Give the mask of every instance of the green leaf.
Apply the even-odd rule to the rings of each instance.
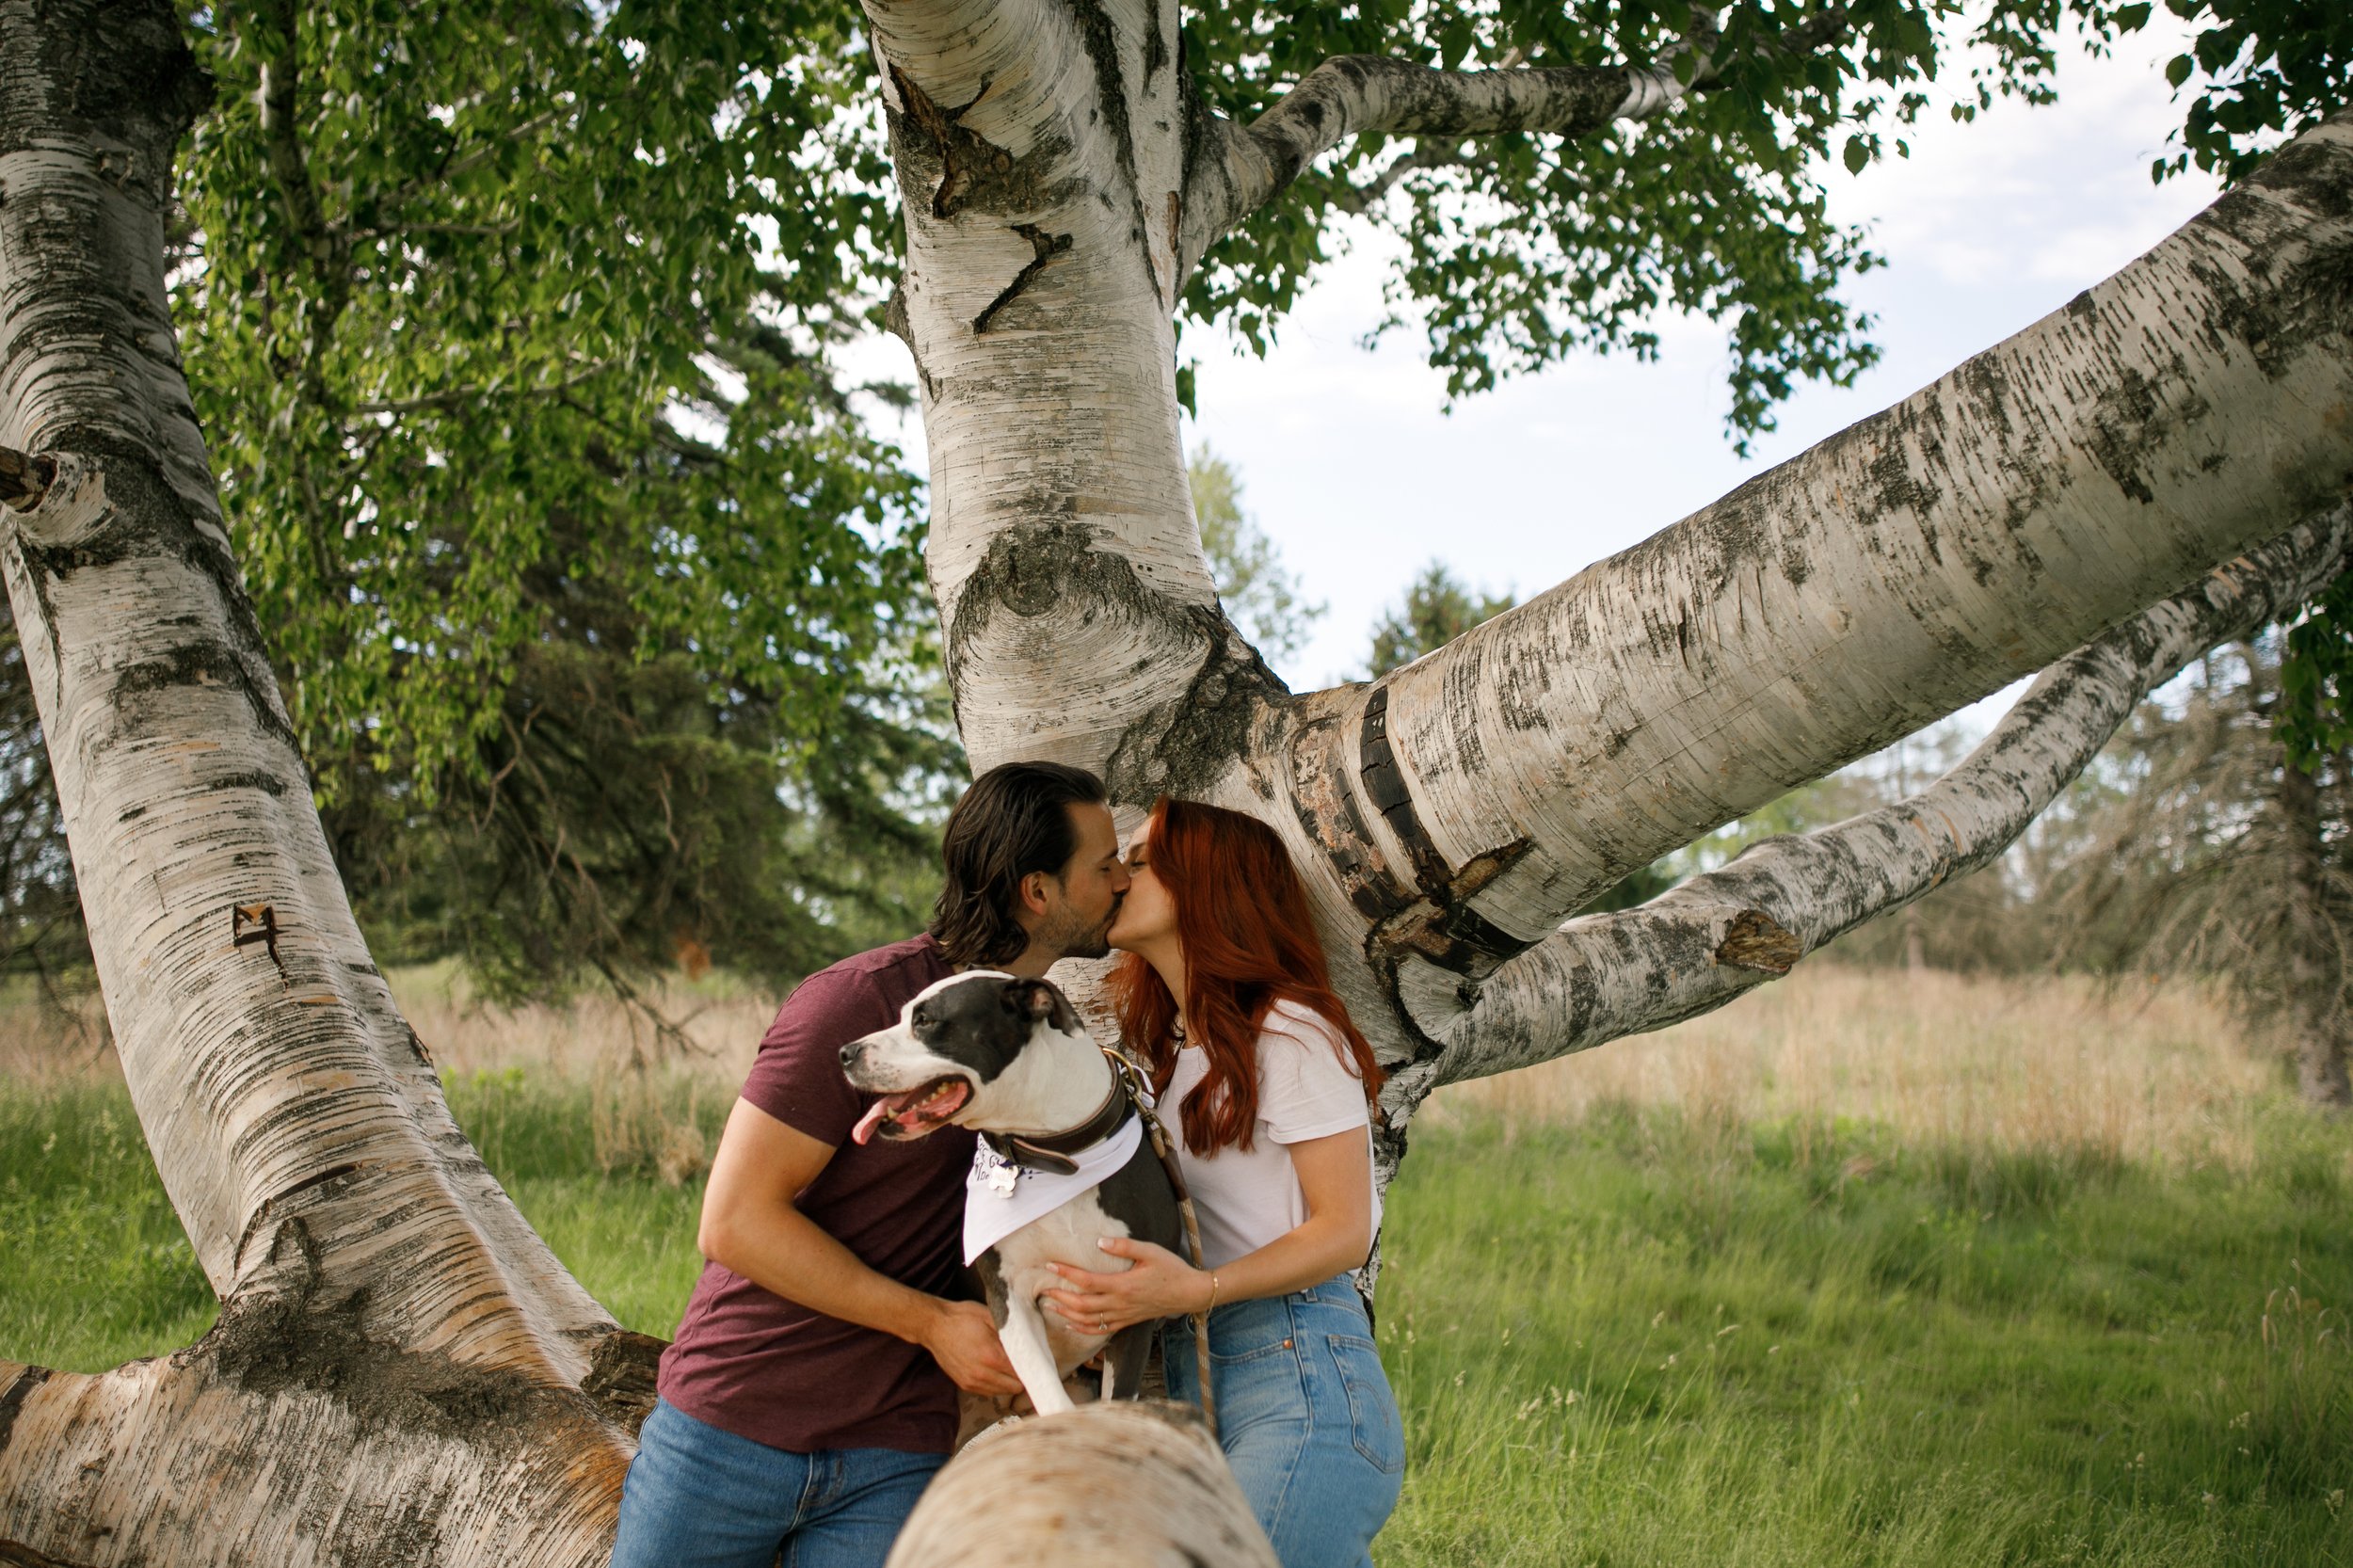
[[[1844,164],[1850,174],[1858,174],[1871,162],[1872,154],[1870,147],[1860,135],[1849,136],[1845,144],[1844,154]]]

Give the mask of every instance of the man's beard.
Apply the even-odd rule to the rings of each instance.
[[[1125,895],[1113,901],[1110,910],[1096,924],[1081,926],[1074,920],[1039,935],[1043,939],[1041,945],[1050,946],[1061,958],[1099,959],[1109,955],[1108,932],[1115,921]]]

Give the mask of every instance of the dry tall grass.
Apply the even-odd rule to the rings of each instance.
[[[1442,1091],[1422,1114],[1438,1122],[1488,1112],[1511,1127],[1575,1121],[1604,1102],[1674,1106],[1703,1125],[1856,1118],[1886,1125],[1908,1141],[2245,1168],[2253,1158],[2263,1107],[2281,1093],[2276,1054],[2260,1047],[2213,990],[2185,983],[2111,988],[2078,977],[1994,978],[1812,964],[1702,1018],[1545,1065]],[[650,992],[647,1000],[677,1031],[664,1031],[644,1011],[595,991],[562,1004],[500,1009],[477,1002],[449,967],[395,973],[393,991],[437,1063],[449,1074],[552,1076],[593,1085],[600,1162],[652,1166],[681,1181],[699,1173],[707,1151],[680,1108],[725,1106],[740,1083],[785,987],[757,990],[716,977]],[[21,1084],[115,1069],[87,1015],[78,1024],[29,1000],[0,1008],[0,1077]]]
[[[94,993],[76,991],[55,1000],[21,985],[0,992],[0,1089],[23,1087],[36,1091],[58,1083],[116,1075],[117,1068],[105,1027],[103,1006]]]
[[[566,1002],[508,1009],[488,1006],[472,998],[453,968],[440,967],[393,974],[392,989],[446,1080],[520,1074],[586,1084],[594,1160],[602,1171],[648,1170],[673,1186],[697,1180],[708,1169],[712,1147],[706,1129],[734,1098],[780,1000],[719,976],[659,986],[632,1005],[602,991],[585,992]]]
[[[1997,978],[1811,964],[1709,1016],[1562,1060],[1440,1091],[1423,1115],[1441,1121],[1491,1113],[1510,1127],[1575,1121],[1605,1102],[1675,1106],[1697,1123],[1731,1126],[1762,1120],[1817,1124],[1843,1116],[1885,1124],[1909,1142],[2246,1168],[2253,1158],[2260,1111],[2283,1083],[2276,1054],[2260,1048],[2214,990],[2184,983],[2110,986],[2078,977]]]
[[[602,989],[584,991],[567,1002],[504,1009],[475,1000],[453,966],[439,966],[392,974],[394,998],[438,1065],[463,1074],[521,1069],[575,1078],[643,1069],[687,1076],[733,1089],[741,1083],[789,985],[757,990],[715,974],[698,983],[677,982],[647,990],[643,1006],[625,1003]]]
[[[447,1082],[503,1088],[551,1080],[586,1088],[595,1161],[603,1171],[649,1170],[675,1185],[697,1179],[709,1166],[710,1140],[706,1130],[731,1102],[780,1000],[718,976],[656,987],[633,1006],[604,991],[584,992],[568,1002],[506,1009],[473,999],[454,965],[393,972],[394,997]],[[119,1077],[119,1063],[108,1047],[102,1005],[94,994],[69,998],[63,1007],[22,993],[0,997],[0,1091],[39,1092],[69,1083]]]

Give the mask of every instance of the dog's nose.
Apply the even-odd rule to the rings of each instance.
[[[855,1041],[843,1046],[839,1052],[839,1058],[841,1065],[846,1068],[853,1064],[859,1048],[859,1043]]]

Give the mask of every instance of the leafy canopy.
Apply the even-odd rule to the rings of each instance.
[[[494,8],[364,0],[294,7],[289,0],[207,9],[192,24],[219,91],[187,148],[180,180],[192,234],[178,299],[185,357],[251,593],[294,680],[292,699],[307,747],[327,756],[387,731],[411,750],[423,789],[488,730],[518,651],[552,632],[526,587],[536,569],[624,582],[640,625],[717,677],[755,671],[795,689],[790,722],[806,741],[918,590],[911,479],[834,392],[820,352],[856,319],[890,222],[885,166],[859,132],[864,61],[840,7],[525,3]]]
[[[1218,110],[1246,121],[1329,56],[1376,53],[1449,71],[1508,65],[1669,68],[1699,90],[1662,119],[1615,125],[1578,140],[1531,134],[1418,140],[1409,149],[1369,136],[1334,150],[1261,215],[1212,249],[1185,299],[1195,317],[1225,321],[1258,349],[1337,241],[1335,219],[1354,210],[1402,243],[1404,265],[1390,279],[1385,332],[1414,317],[1425,322],[1430,356],[1458,396],[1580,351],[1656,357],[1659,310],[1690,309],[1724,326],[1731,348],[1729,429],[1738,441],[1773,427],[1772,408],[1804,377],[1846,384],[1875,360],[1866,319],[1839,297],[1845,279],[1881,264],[1860,229],[1828,217],[1824,171],[1909,152],[1902,130],[1931,105],[1932,85],[1951,56],[1975,47],[1977,61],[1950,105],[1972,113],[2003,92],[2045,97],[2059,0],[2008,0],[1969,16],[1958,4],[1741,0],[1713,14],[1648,0],[1563,6],[1508,0],[1471,8],[1390,0],[1343,7],[1244,2],[1189,15],[1186,33],[1193,78]],[[2105,0],[2070,0],[2064,9],[2102,35],[2119,25]]]
[[[877,296],[896,220],[866,93],[870,64],[846,7],[528,0],[494,8],[388,0],[243,0],[194,13],[190,30],[219,88],[180,169],[187,229],[175,296],[187,367],[243,563],[358,906],[392,957],[462,951],[497,992],[548,989],[584,967],[615,977],[702,951],[744,967],[802,968],[916,917],[939,784],[961,767],[934,703],[914,479],[829,362]]]

